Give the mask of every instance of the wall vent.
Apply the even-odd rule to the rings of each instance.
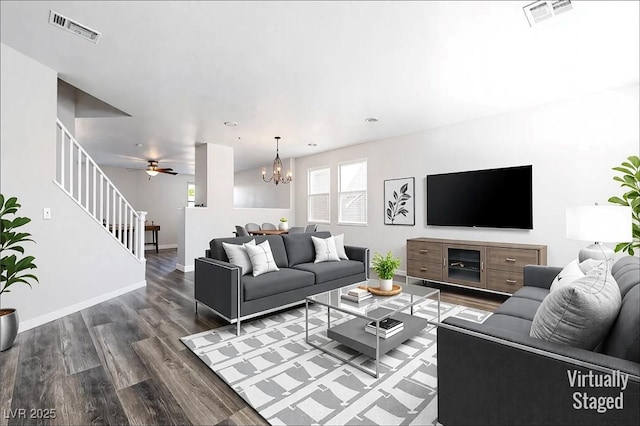
[[[72,33],[96,44],[102,34],[76,22],[52,10],[50,12],[49,23],[57,27]]]
[[[540,0],[523,7],[524,12],[530,26],[533,26],[541,22],[554,17],[560,14],[573,9],[571,0]]]

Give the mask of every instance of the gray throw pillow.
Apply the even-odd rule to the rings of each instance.
[[[255,239],[240,245],[223,242],[222,244],[230,263],[241,267],[243,275],[246,275],[252,273],[253,268],[245,247],[247,245],[251,245],[255,246]]]
[[[617,316],[621,306],[621,298],[619,288],[605,264],[600,267],[592,269],[587,275],[569,284],[561,286],[547,295],[540,305],[534,317],[529,336],[541,339],[585,349],[594,350],[607,334]]]

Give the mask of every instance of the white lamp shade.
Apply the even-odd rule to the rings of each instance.
[[[154,170],[146,170],[146,172],[148,175],[153,177],[159,174],[159,172]]]
[[[595,206],[584,206],[568,207],[566,211],[566,236],[570,239],[598,242],[628,242],[632,240],[632,212],[630,207],[618,206]]]

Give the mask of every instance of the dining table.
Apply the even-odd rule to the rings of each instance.
[[[264,229],[266,230],[256,230],[249,231],[247,232],[251,235],[274,235],[287,234],[289,230],[270,230]]]

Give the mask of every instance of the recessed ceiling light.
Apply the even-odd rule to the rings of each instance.
[[[139,147],[143,147],[143,144],[139,143],[136,143],[135,146]]]
[[[315,143],[308,143],[307,145],[311,147],[314,147],[318,145]]]
[[[225,126],[234,127],[238,125],[238,123],[233,121],[225,121],[224,124]]]
[[[370,123],[374,123],[379,121],[379,119],[374,117],[367,117],[369,118],[365,118],[365,121]]]

